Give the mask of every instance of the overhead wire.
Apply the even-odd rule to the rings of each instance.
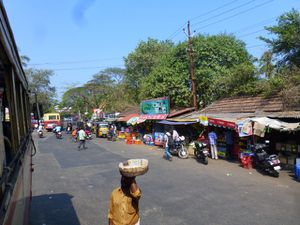
[[[220,13],[216,15],[210,17],[199,22],[192,24],[195,25],[200,24],[208,21],[215,18],[223,15],[233,11],[237,9],[241,8],[254,2],[255,1],[257,0],[251,0],[247,2],[235,7],[228,10]]]
[[[88,67],[79,67],[63,68],[53,68],[51,69],[50,67],[50,70],[57,71],[64,71],[79,70],[83,70],[98,69],[108,68],[117,67],[122,67],[125,65],[113,65],[109,66],[104,66]]]
[[[69,61],[52,62],[36,63],[30,63],[27,65],[32,66],[49,65],[54,65],[71,64],[83,63],[94,62],[107,61],[117,59],[123,59],[120,57],[116,57],[114,58],[107,58],[99,59],[85,60]]]
[[[224,18],[203,26],[198,28],[198,29],[202,29],[213,25],[224,21],[230,19],[239,15],[243,14],[260,7],[270,3],[274,1],[275,0],[269,0],[264,2],[260,4],[259,4],[247,9],[232,15]]]
[[[198,16],[194,17],[188,20],[190,20],[191,21],[204,16],[219,10],[220,9],[224,8],[234,3],[235,2],[239,1],[238,0],[234,0],[230,2],[222,5],[214,9],[208,11]],[[182,30],[187,24],[187,22],[186,22],[181,26],[167,38],[167,40],[171,40],[175,38]]]

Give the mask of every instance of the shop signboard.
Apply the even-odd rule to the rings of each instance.
[[[170,112],[170,105],[169,98],[165,97],[161,98],[154,99],[146,100],[145,100],[141,102],[141,113],[142,115],[146,115],[151,114],[149,115],[162,114],[169,114]]]
[[[220,126],[221,127],[225,127],[233,129],[236,129],[236,124],[234,122],[226,121],[219,119],[212,118],[208,118],[208,123],[212,125]]]
[[[208,126],[208,117],[204,116],[200,116],[199,118],[200,120],[200,124],[205,125],[203,126]]]

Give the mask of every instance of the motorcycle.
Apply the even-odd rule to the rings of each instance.
[[[189,154],[188,149],[185,147],[184,142],[185,138],[186,137],[183,136],[179,137],[179,141],[175,141],[173,142],[175,143],[171,144],[170,149],[170,153],[173,155],[177,155],[181,158],[184,159],[188,158]]]
[[[266,151],[267,150],[269,146],[268,143],[270,142],[266,141],[266,144],[256,144],[255,147],[254,166],[256,168],[260,171],[264,173],[268,174],[275,177],[279,177],[279,173],[281,169],[280,162],[280,161],[277,155],[276,154],[268,155]]]
[[[68,126],[66,130],[66,133],[69,134],[70,134],[72,130],[70,126]]]
[[[86,139],[90,140],[93,139],[93,135],[92,134],[89,130],[85,130],[86,135]]]
[[[56,133],[56,138],[58,139],[62,139],[62,135],[61,131],[57,132]]]
[[[198,161],[199,161],[206,165],[208,164],[208,158],[209,152],[207,146],[208,145],[202,142],[200,142],[194,141],[192,144],[194,150],[194,154]]]
[[[41,130],[39,130],[38,133],[39,138],[43,138],[43,131]]]
[[[109,132],[107,136],[107,140],[110,141],[116,141],[116,134],[115,136],[114,132]]]

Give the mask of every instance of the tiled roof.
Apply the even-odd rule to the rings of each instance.
[[[202,113],[244,113],[267,112],[279,112],[283,111],[284,107],[283,105],[283,101],[281,97],[276,96],[276,97],[267,98],[261,97],[248,97],[232,98],[228,98],[217,101],[200,111]]]
[[[131,106],[127,108],[119,114],[119,117],[124,117],[128,116],[132,114],[139,114],[140,112],[140,108],[137,106]]]
[[[191,107],[189,108],[183,108],[185,109],[171,111],[171,112],[168,116],[168,118],[171,118],[176,116],[180,116],[180,115],[195,111],[195,107]]]

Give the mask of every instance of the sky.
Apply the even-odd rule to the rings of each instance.
[[[268,47],[257,36],[270,36],[263,27],[275,25],[278,17],[294,8],[300,11],[300,0],[168,0],[105,0],[3,0],[20,54],[30,57],[29,66],[37,69],[50,69],[54,71],[54,75],[51,79],[51,84],[57,88],[57,98],[60,99],[64,91],[68,88],[82,85],[91,79],[94,74],[108,67],[119,67],[124,68],[124,57],[133,52],[140,42],[152,38],[160,40],[170,40],[176,43],[184,41],[188,38],[181,28],[186,27],[187,20],[191,21],[191,28],[196,34],[203,34],[212,35],[222,33],[234,34],[237,38],[245,42],[249,53],[258,59]]]

